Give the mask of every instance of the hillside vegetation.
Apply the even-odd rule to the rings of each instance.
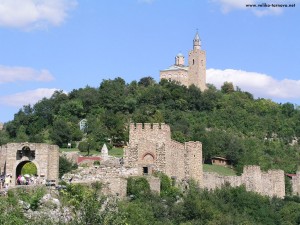
[[[227,176],[232,176],[236,175],[235,171],[232,169],[231,168],[219,165],[213,165],[207,164],[203,164],[203,171],[206,172],[214,172],[220,175]]]
[[[16,113],[13,120],[5,124],[5,130],[0,132],[0,144],[15,141],[43,142],[56,144],[65,148],[68,142],[82,141],[82,137],[91,149],[99,149],[103,143],[109,143],[120,146],[128,142],[128,123],[133,122],[165,122],[171,126],[172,138],[180,142],[189,141],[201,141],[203,145],[203,156],[206,162],[213,156],[225,157],[231,160],[237,172],[241,173],[244,165],[255,164],[261,166],[263,170],[274,168],[279,168],[291,173],[296,172],[299,162],[299,144],[290,144],[300,136],[300,110],[290,103],[279,104],[267,99],[254,99],[251,93],[245,92],[229,83],[224,83],[220,91],[210,84],[208,90],[202,92],[194,86],[187,87],[165,80],[157,83],[150,77],[146,77],[138,81],[134,81],[128,84],[121,78],[110,80],[103,80],[99,86],[95,88],[87,86],[79,89],[75,89],[67,94],[61,91],[55,92],[51,98],[44,99],[33,105],[26,105]],[[80,120],[85,118],[88,122],[85,132],[80,131],[78,124]]]
[[[128,179],[127,198],[119,200],[112,198],[106,197],[101,194],[101,183],[94,183],[90,186],[75,184],[66,185],[66,189],[57,192],[52,190],[53,198],[49,192],[45,188],[29,189],[28,190],[19,188],[14,190],[10,190],[6,197],[0,196],[0,223],[17,225],[26,224],[38,225],[43,224],[68,224],[72,225],[91,224],[134,225],[203,225],[211,224],[226,225],[230,224],[235,225],[245,224],[254,225],[265,225],[267,224],[282,225],[300,224],[300,200],[298,196],[290,197],[284,199],[272,198],[251,192],[247,192],[243,186],[234,188],[225,186],[221,189],[211,191],[200,189],[191,183],[189,189],[182,192],[177,188],[171,185],[171,181],[165,175],[161,179],[161,194],[151,193],[149,184],[145,177],[132,178]]]

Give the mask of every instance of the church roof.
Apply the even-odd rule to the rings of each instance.
[[[186,66],[181,66],[173,65],[168,68],[160,71],[168,71],[181,70],[188,71],[188,67]]]

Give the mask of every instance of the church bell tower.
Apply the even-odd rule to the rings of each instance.
[[[194,49],[189,52],[189,57],[188,61],[189,67],[188,75],[189,79],[189,85],[195,84],[194,85],[198,87],[199,87],[201,91],[203,91],[207,89],[206,82],[206,52],[202,50],[201,49],[201,40],[197,31],[196,34],[193,40],[193,48]]]

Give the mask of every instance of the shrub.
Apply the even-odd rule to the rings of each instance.
[[[64,174],[69,172],[73,170],[78,168],[78,165],[74,163],[65,157],[64,156],[60,156],[59,159],[59,177],[61,178]]]
[[[146,196],[147,196],[151,193],[150,188],[150,186],[146,178],[142,177],[130,177],[129,179],[128,177],[127,190],[127,194],[130,195],[134,195],[136,199],[137,198],[140,198]]]
[[[79,143],[78,147],[79,151],[83,152],[87,152],[89,147],[89,143],[85,141],[83,141]]]
[[[159,172],[154,175],[160,178],[161,185],[160,183],[160,187],[161,191],[160,193],[162,197],[169,197],[175,201],[177,196],[181,196],[181,192],[180,192],[179,188],[175,187],[172,180],[165,174],[160,172]]]
[[[45,195],[46,191],[47,190],[43,187],[41,188],[35,188],[31,190],[29,189],[19,189],[16,191],[16,195],[20,197],[19,198],[23,201],[26,202],[30,205],[30,209],[32,210],[36,210],[38,208],[39,204],[39,202],[44,195]]]
[[[100,161],[98,160],[99,161],[95,161],[94,160],[93,165],[98,166],[100,165]]]

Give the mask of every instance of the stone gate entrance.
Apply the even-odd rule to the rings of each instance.
[[[56,184],[58,181],[59,159],[59,153],[58,146],[54,145],[45,144],[39,143],[27,143],[9,143],[0,147],[0,174],[11,175],[12,177],[12,181],[11,186],[15,186],[17,184],[15,182],[18,175],[20,174],[23,167],[26,163],[31,162],[36,166],[37,170],[37,176],[41,177],[47,180],[55,180]]]
[[[15,177],[17,177],[22,174],[22,170],[25,165],[29,163],[33,163],[33,164],[36,168],[37,171],[37,166],[31,161],[23,161],[21,162],[17,165],[15,173]],[[30,173],[30,175],[36,175],[39,173],[37,172],[35,173]]]

